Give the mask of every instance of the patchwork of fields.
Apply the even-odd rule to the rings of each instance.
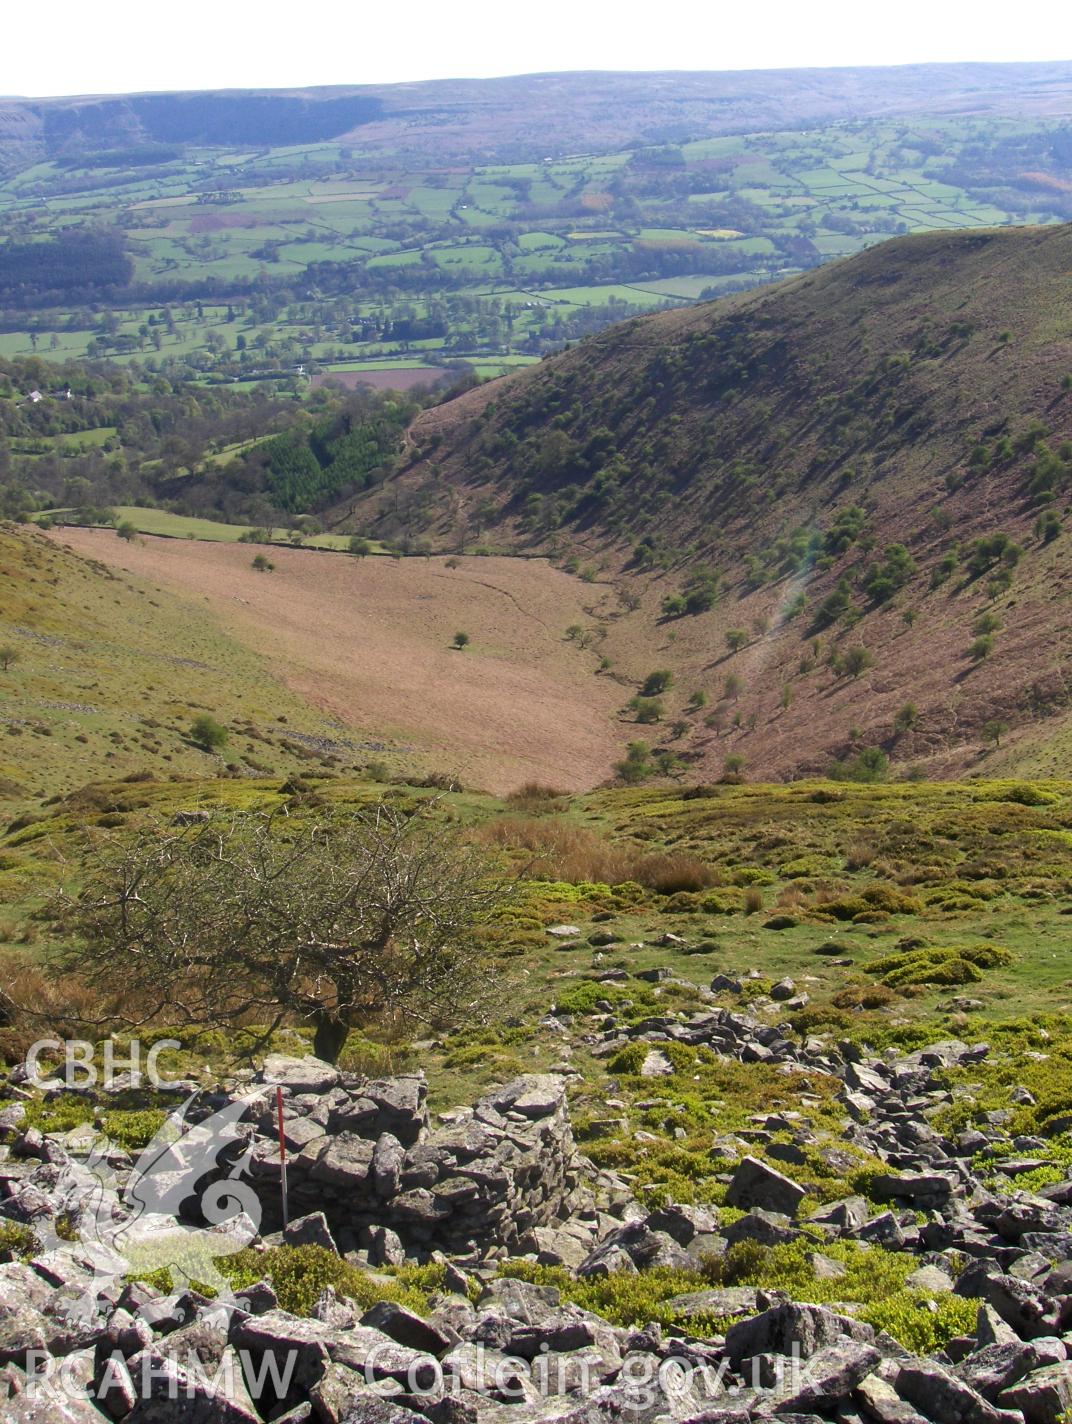
[[[864,121],[808,130],[725,135],[631,149],[523,162],[420,163],[412,154],[360,149],[360,138],[291,148],[188,148],[150,167],[44,162],[14,173],[0,185],[0,237],[19,242],[63,235],[90,221],[120,235],[131,264],[132,298],[102,309],[50,300],[7,313],[0,332],[0,357],[36,352],[54,359],[101,356],[218,380],[338,372],[345,382],[403,386],[438,375],[442,365],[464,360],[490,376],[624,316],[737,291],[859,250],[894,233],[1061,219],[1069,210],[1067,138],[1059,120],[938,117],[899,121]]]

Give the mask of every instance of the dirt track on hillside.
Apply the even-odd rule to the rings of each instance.
[[[536,560],[465,558],[457,569],[447,569],[443,560],[356,558],[307,550],[270,549],[274,572],[261,574],[251,569],[251,547],[143,537],[128,545],[111,531],[64,529],[54,536],[80,553],[135,574],[181,597],[207,603],[228,633],[263,656],[287,685],[355,731],[410,751],[406,762],[459,775],[466,784],[502,793],[532,778],[570,790],[587,789],[605,779],[626,737],[611,715],[623,700],[621,686],[595,674],[597,655],[563,638],[570,623],[593,624],[588,612],[605,592]],[[473,641],[463,653],[451,649],[453,634],[463,629]]]

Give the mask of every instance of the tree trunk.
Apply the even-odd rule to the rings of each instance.
[[[349,1026],[337,1017],[325,1014],[316,1019],[313,1051],[316,1057],[332,1064],[336,1063],[346,1043],[349,1033]]]

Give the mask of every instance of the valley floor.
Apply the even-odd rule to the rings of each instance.
[[[207,604],[229,636],[260,654],[291,689],[344,724],[383,741],[388,751],[498,793],[534,778],[574,792],[605,781],[626,737],[612,715],[624,699],[621,685],[595,674],[599,656],[564,637],[570,624],[592,622],[592,612],[609,591],[599,585],[587,585],[539,560],[467,558],[455,569],[440,559],[356,559],[306,550],[270,549],[271,573],[253,571],[251,547],[145,537],[127,544],[110,530],[66,529],[54,537],[79,553],[151,581],[173,595]],[[463,652],[451,646],[456,632],[467,632],[472,642]]]

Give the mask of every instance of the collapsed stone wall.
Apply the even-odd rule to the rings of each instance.
[[[433,1129],[428,1115],[426,1083],[421,1075],[371,1082],[346,1077],[324,1063],[269,1057],[255,1087],[282,1084],[290,1217],[322,1211],[341,1250],[370,1247],[383,1240],[382,1232],[394,1232],[409,1255],[438,1249],[455,1254],[513,1245],[530,1230],[570,1217],[579,1209],[581,1165],[570,1126],[564,1080],[554,1075],[527,1075],[493,1091],[470,1108],[457,1109],[443,1126]],[[280,1169],[275,1095],[262,1090],[255,1125],[250,1177],[263,1207],[265,1231],[280,1226]]]
[[[795,1110],[761,1116],[746,1137],[715,1140],[732,1220],[720,1208],[669,1203],[649,1212],[575,1155],[559,1076],[521,1077],[432,1129],[422,1077],[365,1082],[313,1060],[270,1059],[258,1079],[219,1093],[205,1111],[241,1104],[270,1227],[278,1203],[273,1084],[282,1083],[294,1212],[314,1208],[291,1232],[332,1247],[322,1209],[348,1251],[354,1239],[405,1231],[414,1257],[440,1245],[452,1255],[426,1318],[384,1299],[365,1312],[327,1287],[303,1320],[285,1311],[267,1279],[245,1287],[227,1310],[192,1286],[164,1295],[154,1285],[127,1280],[124,1254],[89,1250],[102,1202],[125,1236],[131,1209],[72,1156],[73,1135],[21,1126],[21,1103],[0,1114],[0,1220],[28,1227],[39,1248],[27,1261],[0,1263],[0,1412],[6,1424],[176,1424],[322,1420],[342,1424],[494,1424],[508,1416],[525,1424],[642,1424],[657,1417],[687,1424],[1066,1424],[1072,1406],[1072,1179],[1028,1192],[987,1180],[995,1170],[1034,1171],[1051,1152],[1047,1139],[1009,1138],[1002,1109],[950,1140],[928,1121],[952,1100],[942,1078],[949,1066],[979,1063],[989,1045],[946,1040],[904,1055],[867,1056],[854,1045],[797,1044],[747,1013],[671,1014],[634,1024],[605,1023],[597,1052],[645,1044],[641,1071],[657,1079],[674,1071],[658,1044],[705,1042],[738,1061],[776,1063],[790,1090],[800,1071],[839,1079],[842,1137],[885,1163],[861,1195],[828,1202],[802,1219],[806,1188],[748,1150],[792,1163],[796,1149],[839,1152]],[[552,1286],[498,1277],[494,1255],[508,1247],[584,1278],[662,1268],[691,1271],[741,1242],[806,1245],[817,1280],[835,1280],[847,1267],[824,1246],[848,1242],[909,1252],[920,1264],[905,1280],[921,1322],[952,1299],[971,1304],[964,1330],[929,1357],[915,1355],[846,1304],[843,1313],[755,1285],[714,1285],[662,1301],[675,1325],[618,1326],[568,1301]],[[231,1385],[219,1366],[236,1351],[247,1353],[251,1380],[269,1359],[297,1358],[296,1372],[254,1399],[241,1372]],[[370,1388],[370,1370],[410,1391],[389,1401]],[[139,1224],[172,1239],[174,1222],[150,1215]],[[62,1219],[79,1230],[73,1243],[49,1229]],[[725,1321],[725,1334],[707,1334],[711,1317]],[[87,1294],[101,1311],[84,1313]]]

